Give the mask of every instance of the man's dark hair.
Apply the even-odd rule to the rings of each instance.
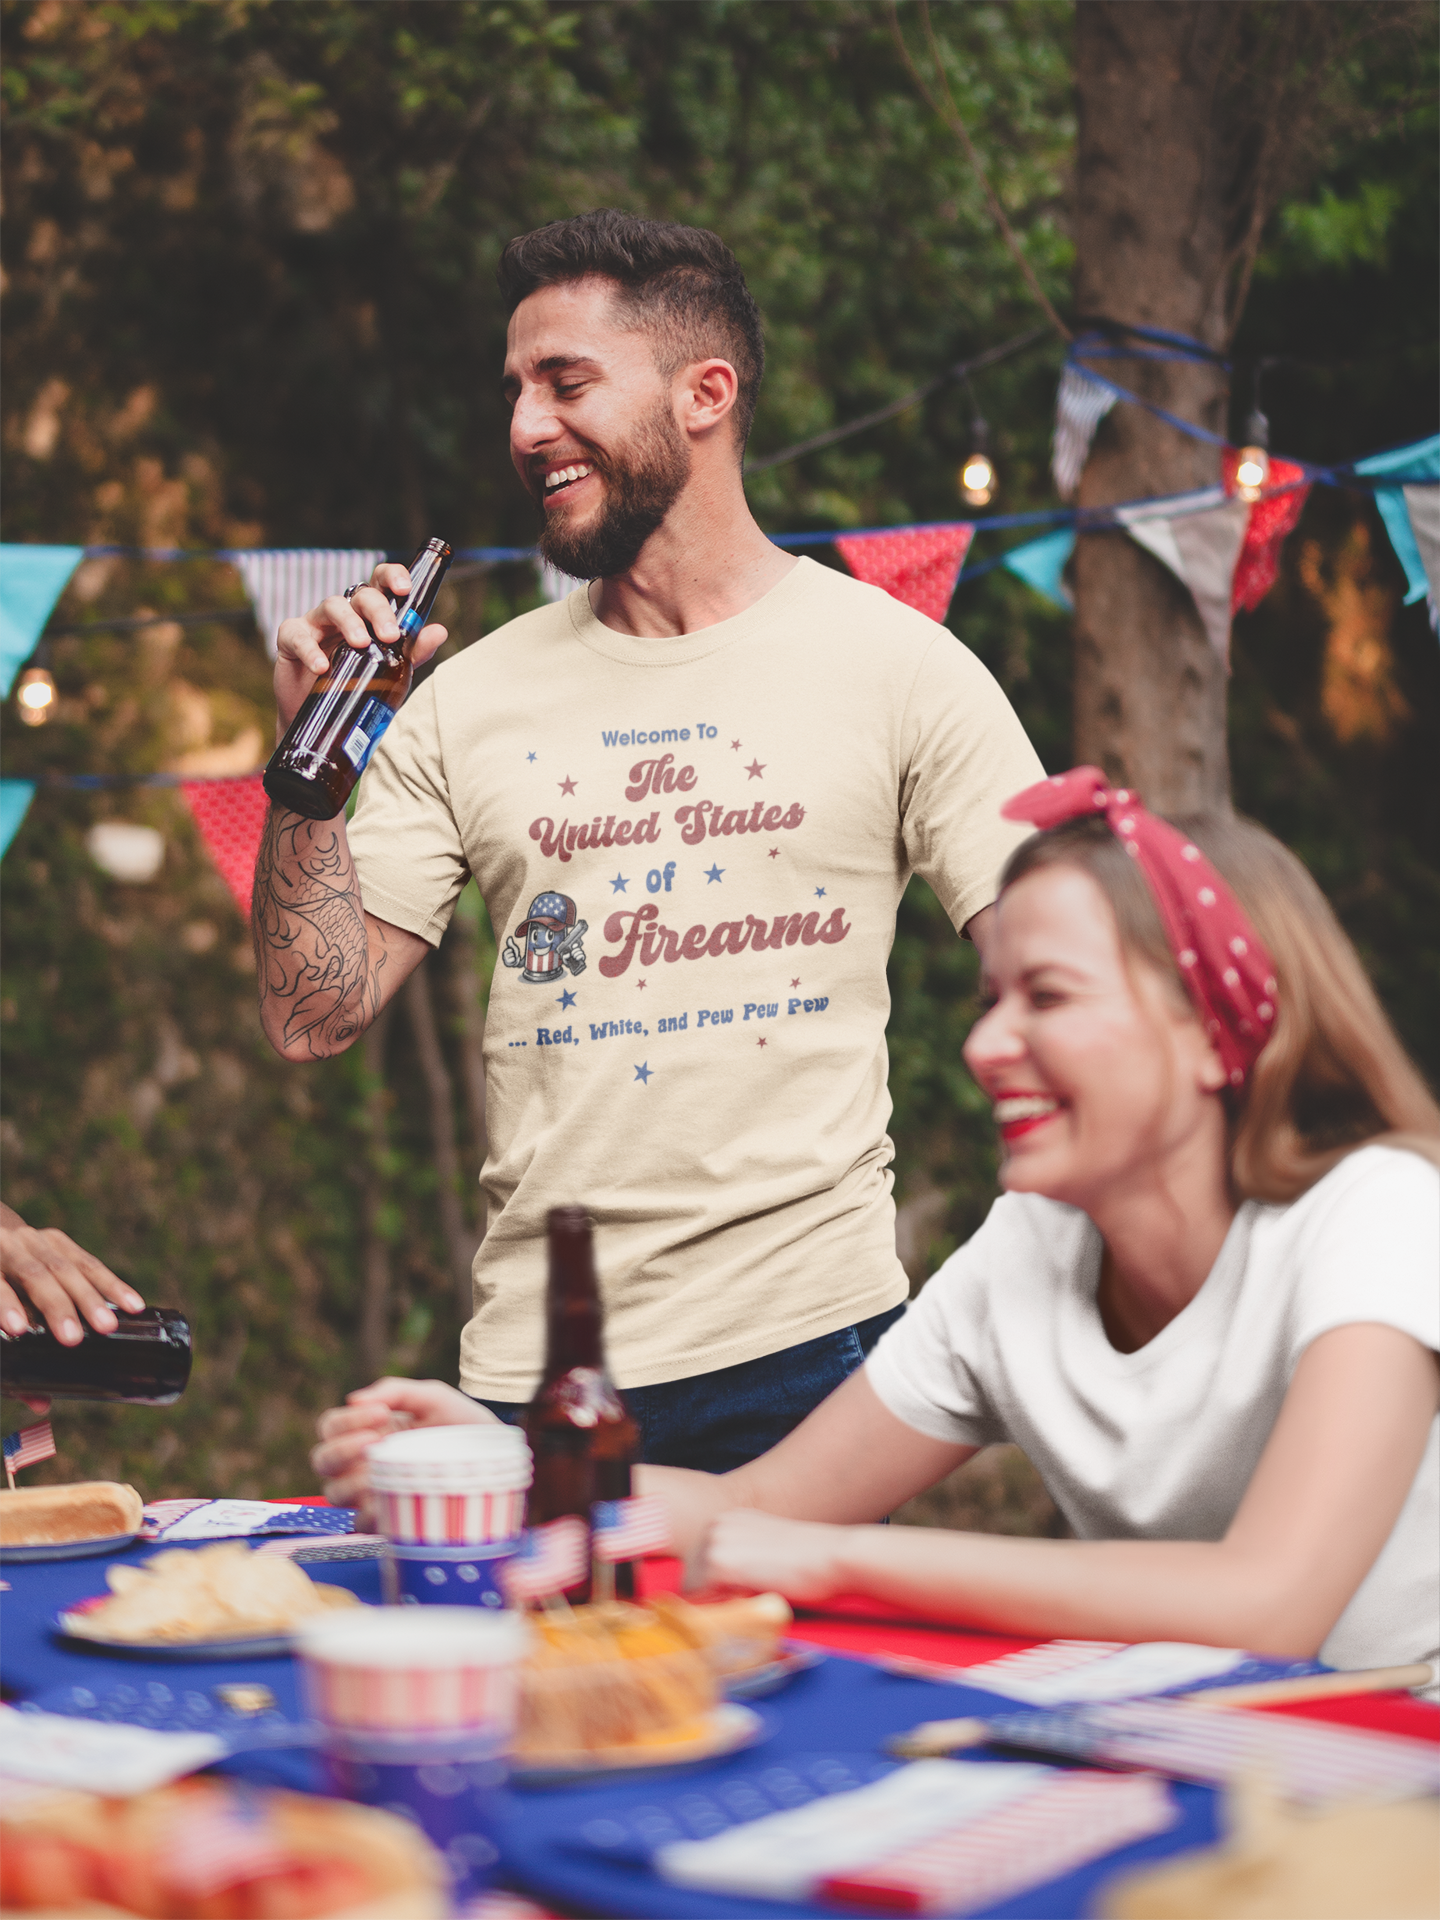
[[[496,273],[508,313],[538,289],[594,276],[610,279],[619,287],[618,302],[632,324],[651,331],[657,343],[657,362],[667,375],[689,362],[713,356],[729,360],[739,377],[734,417],[739,445],[743,451],[753,418],[765,361],[761,315],[733,253],[714,232],[681,224],[640,218],[611,209],[602,209],[553,222],[508,242]]]

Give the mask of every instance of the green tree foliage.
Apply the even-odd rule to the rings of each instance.
[[[512,232],[599,203],[715,226],[735,246],[766,315],[769,367],[751,450],[756,459],[904,395],[948,364],[1026,331],[1037,314],[960,147],[917,98],[882,7],[865,0],[593,4],[292,0],[6,0],[3,19],[7,186],[4,456],[8,539],[163,545],[409,545],[435,529],[458,543],[528,543],[534,520],[509,470],[498,371],[505,333],[492,268]],[[259,1034],[244,928],[174,792],[42,793],[6,860],[5,1131],[7,1198],[40,1223],[62,1222],[152,1294],[195,1313],[202,1357],[196,1388],[172,1415],[64,1410],[60,1470],[133,1476],[146,1491],[302,1489],[310,1418],[361,1377],[356,1337],[377,1246],[390,1278],[391,1365],[452,1376],[457,1324],[420,1059],[404,1007],[390,1023],[379,1080],[361,1052],[306,1070],[270,1057]],[[1240,801],[1302,846],[1370,951],[1411,1043],[1435,1061],[1433,958],[1415,930],[1435,888],[1420,749],[1436,707],[1432,641],[1419,608],[1399,614],[1389,551],[1364,505],[1315,498],[1276,595],[1237,635],[1234,754]],[[1417,344],[1434,336],[1433,123],[1409,108],[1417,77],[1360,60],[1350,91],[1366,100],[1313,192],[1284,206],[1261,253],[1243,351],[1298,353],[1333,370],[1274,374],[1276,445],[1334,457],[1430,430],[1435,389]],[[115,558],[87,561],[54,618],[58,719],[35,734],[0,721],[10,773],[253,766],[271,729],[267,668],[227,566]],[[1054,504],[1046,467],[1060,342],[1048,340],[854,439],[755,474],[750,497],[770,529],[858,527],[960,517],[955,480],[977,410],[990,421],[1003,511]],[[976,1006],[973,957],[918,882],[903,903],[892,971],[894,1132],[917,1265],[934,1259],[983,1216],[995,1174],[989,1119],[958,1055]],[[1074,127],[1065,0],[936,9],[955,99],[1047,297],[1063,308],[1071,265],[1067,205]],[[950,624],[1003,681],[1049,766],[1069,760],[1069,622],[1001,572],[958,592]],[[1385,727],[1336,737],[1335,640],[1356,599],[1389,653],[1393,699],[1351,676]],[[85,829],[106,815],[157,825],[168,843],[162,880],[140,889],[104,878],[83,850]],[[442,612],[460,645],[535,601],[531,571],[457,574]],[[484,996],[494,949],[481,913],[478,946],[451,933],[432,969],[448,1053],[461,1058],[463,996]],[[479,1136],[456,1071],[454,1118],[472,1177]],[[154,619],[138,632],[86,631],[98,618]],[[226,623],[176,625],[193,609],[235,609]]]

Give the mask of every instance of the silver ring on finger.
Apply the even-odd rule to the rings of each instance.
[[[351,600],[354,594],[367,584],[365,581],[357,581],[345,589],[343,596],[347,601]]]

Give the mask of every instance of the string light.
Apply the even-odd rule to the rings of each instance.
[[[996,487],[996,475],[989,455],[988,424],[977,415],[972,424],[972,450],[961,467],[958,478],[959,489],[964,500],[972,506],[985,506],[991,501]]]
[[[48,722],[56,695],[55,681],[47,668],[31,666],[21,674],[16,693],[16,699],[21,722],[33,728]]]
[[[1251,414],[1246,427],[1247,443],[1239,452],[1236,474],[1236,490],[1242,500],[1253,503],[1262,497],[1270,473],[1270,458],[1268,450],[1268,419],[1257,407]]]

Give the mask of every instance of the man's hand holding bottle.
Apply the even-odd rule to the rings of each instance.
[[[386,562],[376,567],[369,583],[356,589],[349,600],[343,595],[331,595],[306,614],[286,619],[279,628],[274,682],[279,724],[277,738],[286,730],[316,682],[328,668],[339,644],[363,653],[375,639],[394,645],[401,638],[396,609],[411,592],[411,575],[406,565]],[[432,622],[424,626],[409,647],[413,665],[418,668],[432,658],[448,637],[447,628]]]

